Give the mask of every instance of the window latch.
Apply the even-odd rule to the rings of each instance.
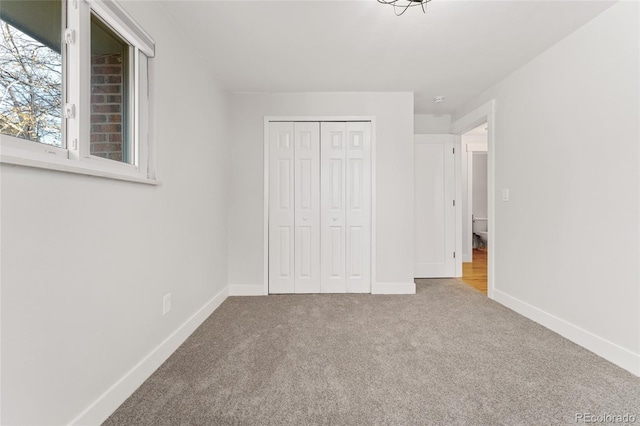
[[[75,30],[70,28],[66,28],[64,32],[64,39],[66,44],[74,44],[75,42]]]
[[[64,114],[66,119],[70,119],[75,118],[76,113],[74,104],[66,103],[64,107]]]

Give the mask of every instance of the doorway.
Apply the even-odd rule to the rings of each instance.
[[[493,298],[495,286],[495,257],[497,242],[495,237],[496,233],[495,212],[495,100],[491,100],[466,114],[452,124],[451,133],[459,136],[461,142],[464,134],[479,128],[486,132],[486,141],[485,145],[487,170],[486,176],[487,188],[487,202],[486,229],[487,241],[485,246],[486,260],[486,293],[489,298]],[[457,225],[457,229],[466,236],[462,241],[463,261],[463,269],[465,263],[473,263],[474,257],[473,248],[473,233],[472,208],[469,199],[468,183],[469,177],[467,166],[470,154],[464,147],[462,151],[461,168],[462,186],[467,186],[466,197],[463,193],[463,201],[467,208],[465,213]],[[475,258],[481,260],[482,253],[478,253]],[[472,146],[471,155],[473,155],[474,144],[467,144]],[[484,275],[482,269],[479,268],[478,273]]]
[[[462,281],[487,295],[487,278],[488,246],[490,242],[488,236],[488,162],[487,123],[483,123],[475,128],[461,135],[461,142],[463,154],[462,171],[466,175],[462,187],[462,195],[463,224],[462,228],[463,250],[463,268]]]

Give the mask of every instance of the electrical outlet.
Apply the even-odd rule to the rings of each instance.
[[[502,201],[504,202],[508,202],[510,199],[510,192],[508,188],[504,188],[503,190],[502,188]]]
[[[163,300],[163,315],[167,314],[171,309],[171,293],[167,293],[169,294],[164,295]]]

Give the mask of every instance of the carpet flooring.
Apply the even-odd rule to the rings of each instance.
[[[576,424],[576,413],[635,415],[640,424],[640,379],[537,324],[492,301],[479,292],[455,280],[417,280],[417,295],[298,295],[228,298],[189,338],[103,425],[384,425],[553,425]]]

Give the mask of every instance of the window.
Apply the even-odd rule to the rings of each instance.
[[[149,116],[149,59],[155,55],[155,45],[151,38],[117,3],[107,0],[47,0],[41,1],[1,0],[0,5],[0,135],[2,139],[2,162],[153,183],[155,178],[153,164],[149,160],[151,150],[148,142]]]

